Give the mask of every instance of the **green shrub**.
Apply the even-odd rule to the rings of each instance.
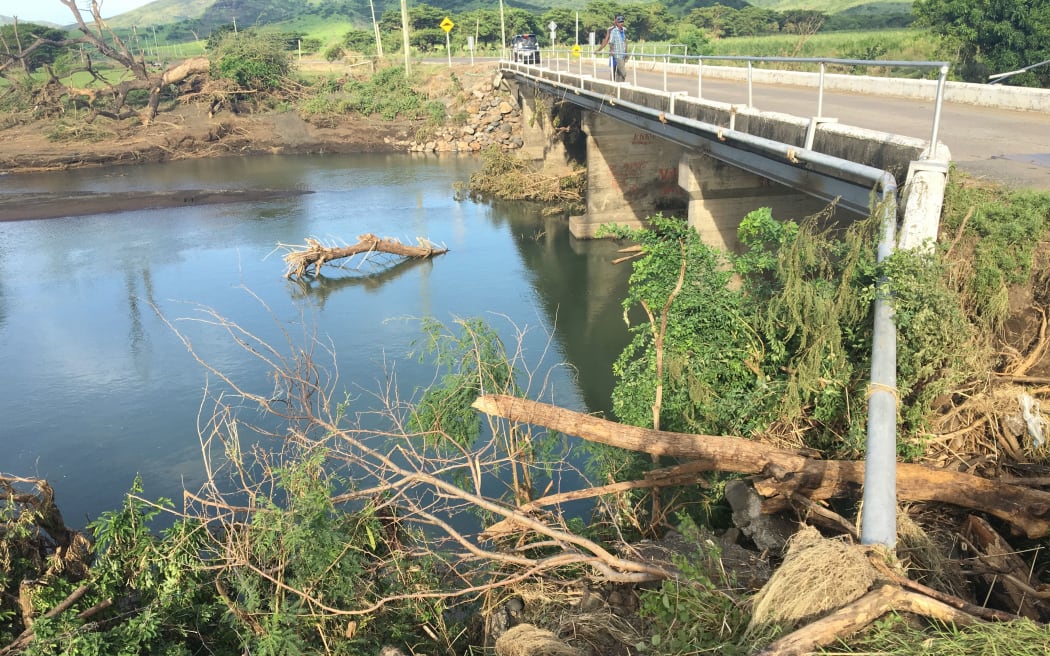
[[[269,34],[256,34],[249,31],[227,33],[219,43],[216,54],[212,60],[212,73],[213,77],[231,80],[245,90],[268,91],[279,88],[292,71],[292,60],[290,55],[285,49],[285,42],[279,35]]]
[[[640,594],[639,615],[651,622],[649,640],[635,646],[641,653],[665,656],[681,656],[703,653],[715,653],[731,656],[747,654],[752,651],[739,643],[748,622],[743,601],[734,596],[738,587],[721,564],[721,549],[706,536],[702,534],[690,520],[683,518],[679,527],[684,541],[696,549],[690,554],[675,554],[674,563],[682,575],[676,579],[664,580],[657,590],[643,590]]]

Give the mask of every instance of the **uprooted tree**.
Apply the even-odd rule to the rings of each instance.
[[[92,0],[90,10],[91,23],[87,21],[75,0],[60,0],[71,12],[80,35],[75,38],[53,29],[21,29],[16,21],[9,36],[0,43],[0,75],[10,83],[9,93],[26,93],[41,111],[54,113],[66,104],[87,110],[82,120],[89,123],[99,116],[117,120],[137,118],[147,127],[154,121],[167,94],[177,97],[206,95],[211,101],[213,110],[229,102],[239,94],[257,90],[274,88],[284,83],[284,74],[290,70],[290,57],[270,39],[261,36],[250,41],[245,35],[228,35],[233,54],[214,63],[207,57],[194,57],[175,62],[165,67],[148,62],[143,52],[137,53],[101,18],[99,0]],[[55,57],[41,57],[42,52],[67,52],[61,72],[56,71]],[[244,75],[243,60],[252,60],[253,75]],[[72,82],[76,74],[78,79],[88,78],[88,82],[74,86]],[[217,80],[211,80],[212,71],[217,71]],[[43,83],[36,81],[42,73]],[[145,94],[144,103],[138,97]]]
[[[395,259],[425,259],[446,253],[448,248],[440,247],[421,237],[415,246],[403,243],[396,238],[384,238],[369,233],[358,236],[358,243],[342,246],[326,245],[313,238],[306,238],[306,246],[279,245],[286,253],[283,258],[287,266],[285,278],[301,279],[308,275],[318,276],[326,263],[361,255],[365,259],[376,259],[382,257],[389,257]]]

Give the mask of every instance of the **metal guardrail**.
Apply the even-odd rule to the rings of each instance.
[[[1045,61],[1034,64],[1015,70],[997,74],[989,75],[989,84],[998,84],[1012,76],[1026,72],[1042,66],[1050,64],[1050,60],[1045,60]]]
[[[633,74],[632,83],[637,87],[638,60],[651,61],[655,65],[662,64],[663,76],[663,91],[668,93],[668,64],[696,65],[696,97],[702,100],[704,65],[713,62],[740,62],[747,65],[747,107],[753,108],[753,73],[755,64],[781,64],[818,66],[819,73],[816,116],[823,117],[825,78],[828,66],[913,68],[922,70],[937,69],[938,75],[928,159],[936,161],[945,84],[950,66],[949,62],[937,61],[865,60],[860,59],[771,57],[749,56],[720,56],[664,54],[649,54],[633,51],[629,53],[628,68]],[[588,56],[576,49],[542,49],[539,66],[556,71],[564,70],[584,75],[585,60],[590,62],[590,75],[597,78],[600,59],[605,57],[591,51]]]

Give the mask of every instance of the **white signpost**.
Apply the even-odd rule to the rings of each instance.
[[[553,49],[555,47],[555,43],[557,24],[552,20],[548,25],[550,31],[551,43]]]

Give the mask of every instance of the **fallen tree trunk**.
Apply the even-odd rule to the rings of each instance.
[[[372,234],[359,235],[357,244],[341,247],[326,247],[317,240],[308,238],[306,248],[301,250],[292,250],[282,257],[287,265],[286,278],[300,278],[312,271],[314,275],[318,274],[322,265],[330,261],[368,253],[382,253],[409,258],[426,258],[446,253],[448,249],[438,247],[421,237],[417,246],[406,245],[396,239],[388,238],[380,238]]]
[[[473,407],[481,412],[516,422],[534,424],[590,441],[655,455],[690,459],[696,471],[725,471],[759,476],[754,488],[769,499],[763,509],[771,513],[786,507],[794,494],[816,501],[844,495],[858,495],[864,480],[864,461],[820,460],[807,451],[776,448],[746,438],[674,433],[624,425],[543,403],[502,395],[484,395],[475,400]],[[1050,493],[995,481],[968,474],[913,464],[897,463],[897,499],[904,501],[940,502],[986,513],[1007,523],[1031,539],[1044,538],[1050,530]]]

